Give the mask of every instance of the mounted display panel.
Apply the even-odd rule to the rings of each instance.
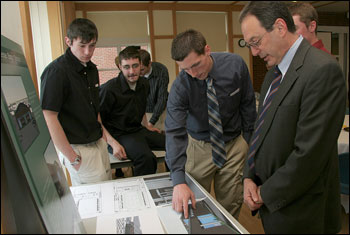
[[[1,35],[1,116],[2,120],[1,141],[1,155],[2,167],[5,171],[7,190],[6,198],[12,205],[12,211],[8,213],[14,216],[17,233],[33,231],[49,233],[86,233],[61,166],[47,127],[36,91],[29,72],[21,47],[12,41]],[[25,207],[32,208],[25,211]]]

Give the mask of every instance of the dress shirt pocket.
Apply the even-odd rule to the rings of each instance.
[[[241,98],[240,92],[240,88],[236,88],[238,89],[234,89],[234,91],[226,91],[224,95],[218,97],[219,103],[223,105],[221,106],[220,107],[220,113],[222,116],[222,118],[232,118],[232,114],[236,113],[239,107]]]
[[[237,88],[236,90],[229,94],[230,97],[231,95],[231,97],[237,94],[238,92],[239,94],[240,88]]]

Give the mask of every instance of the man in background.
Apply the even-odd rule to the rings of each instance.
[[[99,88],[99,79],[96,65],[91,62],[91,58],[94,52],[98,36],[98,32],[94,23],[87,19],[77,18],[72,22],[68,28],[65,40],[68,48],[64,54],[49,64],[44,71],[41,77],[41,104],[46,122],[54,144],[57,150],[60,161],[66,167],[70,174],[72,185],[77,185],[102,181],[111,179],[111,170],[106,141],[112,146],[113,150],[116,155],[125,156],[124,148],[114,139],[110,135],[101,123],[98,92]]]
[[[133,46],[129,46],[119,53],[119,67],[121,71],[117,77],[110,80],[101,86],[100,93],[100,109],[102,121],[106,128],[115,139],[125,148],[126,156],[119,155],[117,156],[120,160],[128,158],[133,161],[134,169],[134,175],[137,176],[156,173],[157,165],[156,157],[153,153],[151,149],[165,149],[165,134],[158,134],[159,130],[148,126],[145,112],[147,99],[149,92],[149,84],[146,79],[140,76],[140,55],[139,50]]]
[[[169,76],[168,69],[162,64],[158,62],[153,62],[152,63],[149,52],[141,48],[140,52],[141,60],[141,76],[145,77],[148,81],[150,85],[150,92],[147,101],[146,113],[149,127],[156,127],[161,130],[164,130],[165,112],[166,104],[168,96],[168,92]]]
[[[303,36],[306,40],[308,40],[311,45],[328,53],[328,54],[332,54],[324,47],[323,41],[317,38],[318,16],[316,9],[309,3],[302,2],[298,2],[296,3],[291,3],[288,8],[292,15],[296,29],[296,33]]]

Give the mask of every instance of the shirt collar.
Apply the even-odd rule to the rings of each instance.
[[[322,40],[321,39],[317,41],[311,46],[317,47],[316,48],[320,49],[324,47]]]
[[[299,38],[298,38],[287,52],[285,56],[284,56],[282,60],[278,65],[278,67],[282,74],[282,77],[281,82],[291,63],[293,58],[294,58],[295,54],[303,39],[303,38],[300,34]]]
[[[150,71],[146,74],[143,76],[147,78],[151,75],[152,71],[152,67],[151,65]]]
[[[94,65],[91,61],[87,62],[86,64],[87,66],[85,67],[71,51],[70,47],[68,47],[66,51],[66,55],[69,60],[73,63],[73,67],[75,68],[77,72],[79,72],[85,69],[85,68],[89,68]]]
[[[213,63],[211,69],[208,74],[208,77],[210,77],[214,80],[216,80],[214,75],[213,77],[213,74],[215,74],[215,67],[216,59],[214,59],[214,58],[211,54],[210,56],[211,58]]]
[[[131,89],[128,83],[126,78],[125,77],[121,71],[118,76],[120,78],[121,82],[121,89],[122,93],[124,93],[130,90],[131,91],[135,91]],[[136,92],[139,88],[138,89],[140,82],[139,84],[139,79],[136,83],[136,87],[135,90]],[[138,78],[141,79],[141,78],[142,77]]]

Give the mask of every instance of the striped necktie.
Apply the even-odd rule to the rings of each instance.
[[[249,147],[248,156],[248,164],[253,173],[255,174],[255,167],[254,158],[256,151],[256,145],[259,138],[261,127],[263,125],[264,121],[265,114],[266,114],[268,109],[271,105],[272,100],[278,89],[281,81],[282,75],[278,67],[279,66],[275,66],[274,77],[270,87],[270,91],[263,104],[262,110],[258,117],[258,119],[254,133]]]
[[[222,138],[223,134],[223,130],[221,121],[221,117],[219,111],[219,106],[217,98],[215,89],[213,85],[213,79],[209,77],[206,79],[207,85],[207,93],[208,113],[209,125],[210,139],[212,147],[212,156],[214,164],[220,168],[225,164],[226,160],[225,142]]]

